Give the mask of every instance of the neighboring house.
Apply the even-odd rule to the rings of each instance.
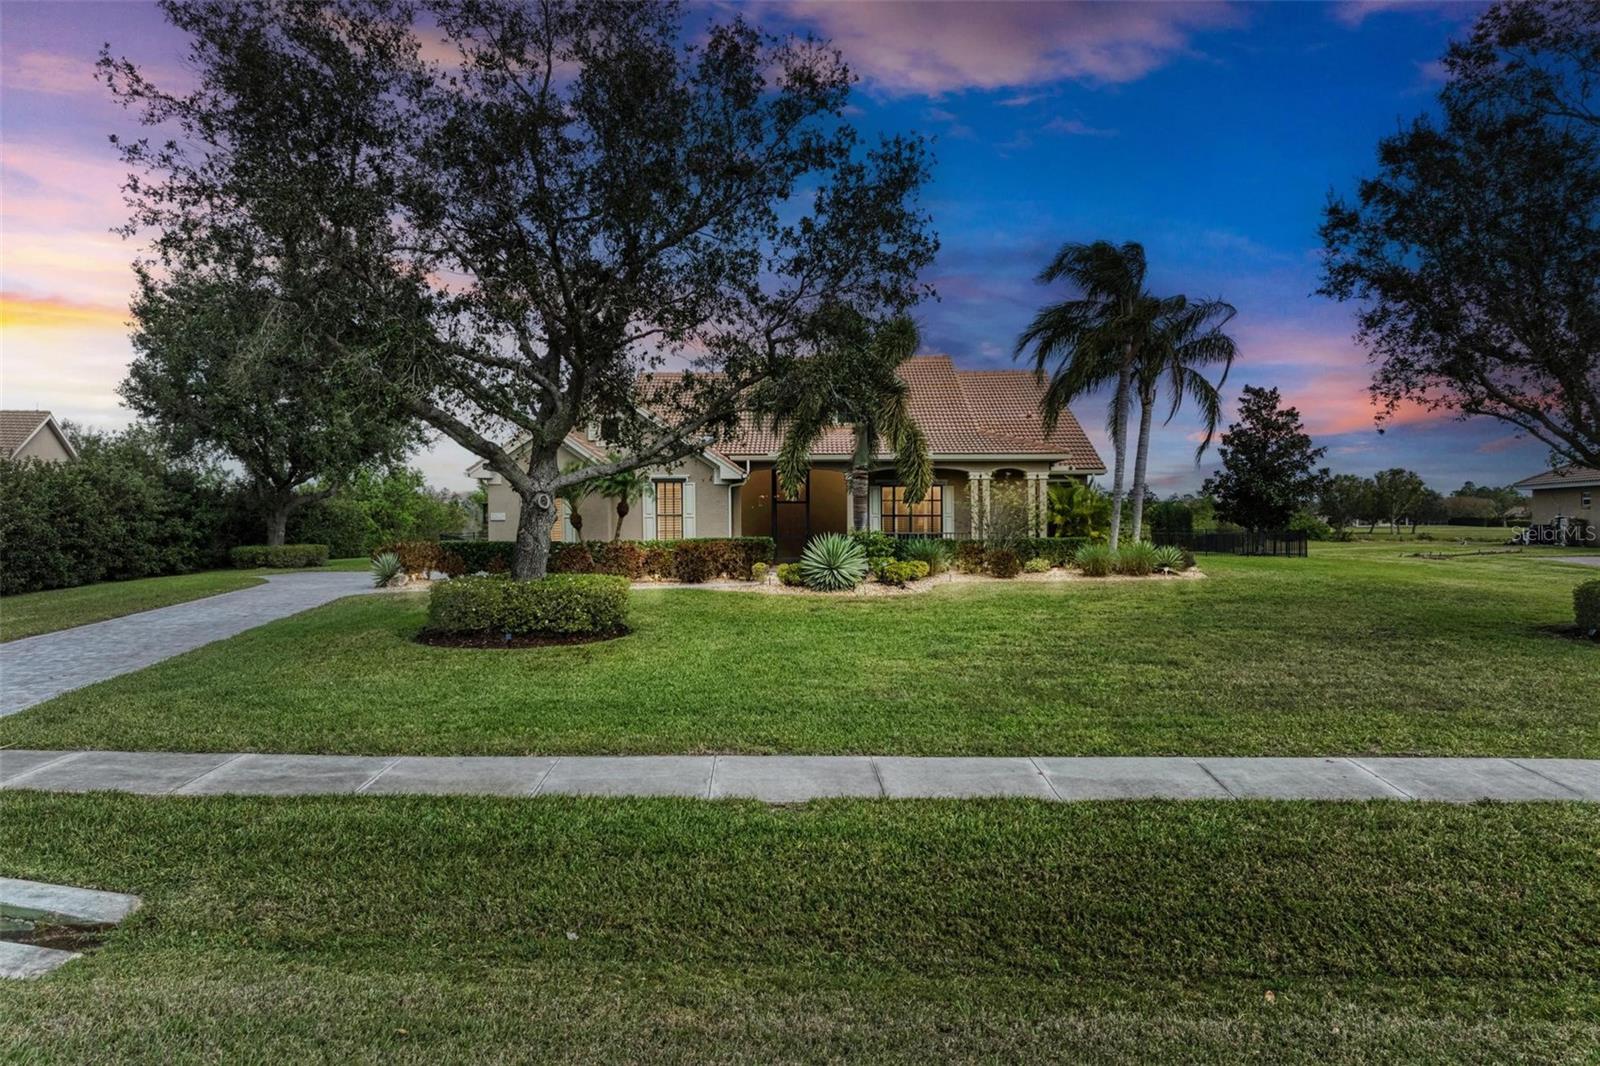
[[[0,457],[8,460],[37,459],[43,461],[62,462],[77,458],[75,449],[49,411],[33,410],[2,410],[0,414]]]
[[[1064,412],[1052,434],[1044,434],[1038,410],[1043,388],[1027,370],[958,370],[948,356],[918,356],[901,365],[901,375],[910,388],[909,408],[928,439],[935,469],[934,485],[923,502],[907,504],[897,483],[891,456],[882,454],[872,473],[869,499],[870,527],[895,534],[954,537],[981,536],[993,485],[1003,481],[1022,485],[1035,533],[1044,533],[1048,483],[1054,480],[1084,480],[1107,468],[1070,412]],[[654,491],[633,505],[619,533],[624,540],[766,535],[776,539],[780,558],[795,557],[814,533],[847,531],[851,519],[847,483],[853,438],[849,426],[830,429],[816,448],[807,492],[792,501],[779,497],[773,467],[782,434],[748,424],[735,438],[652,472]],[[489,539],[514,540],[520,499],[481,461],[467,471],[487,489]],[[594,495],[579,508],[585,540],[611,539],[617,522],[613,502]],[[562,450],[561,462],[605,459],[606,449],[596,426],[570,434]],[[570,519],[564,512],[552,539],[576,539]]]
[[[1560,471],[1553,470],[1534,475],[1516,483],[1516,488],[1531,490],[1530,510],[1532,523],[1537,526],[1551,526],[1561,524],[1561,519],[1570,525],[1579,523],[1589,526],[1600,524],[1600,511],[1596,507],[1596,498],[1600,496],[1600,469],[1573,466]]]

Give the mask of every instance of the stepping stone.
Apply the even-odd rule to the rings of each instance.
[[[230,794],[275,795],[353,794],[371,782],[395,760],[383,757],[299,755],[257,755],[234,756],[222,766],[177,790],[180,795],[207,795]]]
[[[719,756],[717,760],[710,794],[712,798],[752,798],[771,803],[801,802],[823,797],[882,797],[883,791],[869,756]]]
[[[0,904],[87,924],[114,924],[120,922],[140,906],[142,900],[136,895],[0,877]]]
[[[1585,800],[1600,801],[1600,760],[1560,759],[1547,759],[1514,759],[1510,761],[1563,785]]]
[[[0,978],[19,979],[29,979],[41,976],[72,960],[80,957],[80,953],[7,941],[0,941]]]
[[[1031,797],[1046,799],[1057,798],[1043,775],[1028,758],[979,757],[878,757],[876,761],[883,783],[885,795],[891,798]]]
[[[1062,800],[1089,800],[1134,798],[1228,799],[1229,793],[1193,759],[1177,757],[1082,757],[1078,758],[1038,758],[1034,760]]]
[[[432,794],[531,795],[557,760],[553,757],[405,757],[398,760],[363,790],[363,794]]]
[[[1513,801],[1522,800],[1570,800],[1576,798],[1573,791],[1505,759],[1487,758],[1364,758],[1350,760],[1416,799],[1466,803],[1484,799]]]
[[[202,754],[147,752],[109,752],[91,751],[76,754],[6,780],[0,788],[30,788],[69,792],[113,790],[144,794],[167,794],[236,757],[231,754]]]
[[[592,756],[570,756],[561,758],[546,776],[538,794],[614,796],[675,796],[704,797],[708,795],[714,760],[712,756],[660,756],[648,758]]]
[[[78,753],[72,752],[11,749],[0,749],[0,782],[34,770],[49,763],[69,757]]]
[[[1246,757],[1242,758],[1202,758],[1197,761],[1219,781],[1233,797],[1244,799],[1303,799],[1326,800],[1384,798],[1406,799],[1406,794],[1344,758],[1294,758]]]

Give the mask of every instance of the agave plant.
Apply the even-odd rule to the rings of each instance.
[[[1156,568],[1156,547],[1145,541],[1134,541],[1121,546],[1117,553],[1117,571],[1130,576],[1149,576]]]
[[[851,589],[860,584],[867,570],[867,561],[865,553],[859,544],[844,535],[829,533],[814,537],[804,549],[799,563],[801,576],[807,586],[817,591],[839,591]]]
[[[1187,569],[1190,564],[1184,549],[1176,545],[1164,545],[1156,548],[1154,554],[1155,570],[1166,573],[1178,573]]]
[[[1079,548],[1074,557],[1074,563],[1085,576],[1094,577],[1108,576],[1115,568],[1116,556],[1106,544],[1091,544]]]
[[[393,552],[384,552],[374,557],[370,563],[375,587],[382,588],[398,583],[405,575],[404,567],[398,555]]]

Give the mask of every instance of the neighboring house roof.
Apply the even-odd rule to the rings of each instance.
[[[39,433],[46,430],[54,434],[70,457],[76,458],[76,450],[54,419],[50,410],[0,410],[0,453],[7,459],[15,458]]]
[[[908,405],[912,416],[925,433],[934,459],[1051,460],[1053,470],[1078,474],[1105,474],[1106,466],[1070,410],[1064,410],[1052,432],[1045,434],[1038,408],[1045,388],[1028,370],[961,370],[945,355],[915,356],[901,364],[900,375],[909,387]],[[716,465],[775,458],[781,442],[782,431],[746,416],[733,437],[701,452]],[[817,459],[848,458],[853,454],[853,429],[846,424],[827,429],[811,454]],[[646,389],[664,387],[683,378],[679,372],[657,372],[646,375]],[[578,451],[601,451],[580,432],[569,433],[568,444]],[[468,473],[478,471],[484,464],[478,463]]]
[[[1562,471],[1546,471],[1536,474],[1517,482],[1515,487],[1537,490],[1542,489],[1558,489],[1600,486],[1600,469],[1587,467],[1572,466]]]
[[[1105,473],[1106,466],[1070,411],[1063,411],[1053,431],[1045,435],[1038,409],[1044,388],[1028,370],[960,370],[947,355],[914,356],[901,365],[900,375],[909,387],[909,407],[913,418],[924,431],[934,458],[1052,459],[1055,468],[1080,473]],[[758,425],[748,416],[732,439],[721,442],[717,449],[734,460],[775,458],[782,439],[781,429]],[[827,429],[811,454],[816,458],[848,458],[853,452],[853,429],[846,424]],[[650,380],[664,383],[680,375],[657,373]]]

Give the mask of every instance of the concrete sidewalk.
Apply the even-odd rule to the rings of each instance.
[[[371,576],[364,572],[273,573],[260,585],[0,644],[0,717],[13,714],[65,692],[143,668],[176,655],[342,597],[374,591]]]
[[[1020,797],[1057,801],[1104,799],[1387,799],[1462,802],[1547,800],[1600,802],[1600,760],[1469,758],[1342,758],[735,756],[618,756],[404,757],[322,755],[0,750],[0,788],[66,792],[113,790],[154,795],[549,795],[739,797],[777,803],[843,796],[874,798]]]

